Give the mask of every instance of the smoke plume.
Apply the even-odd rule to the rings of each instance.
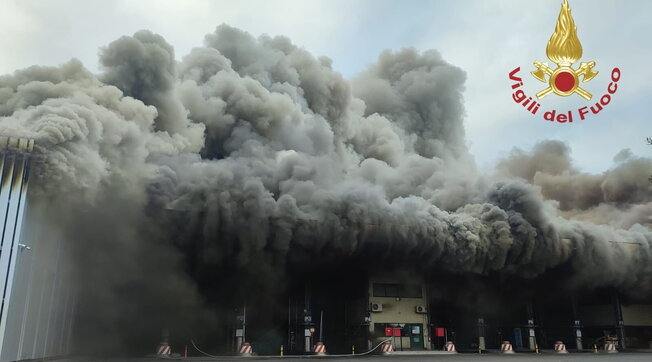
[[[613,287],[629,293],[649,294],[652,283],[651,232],[652,187],[647,181],[652,160],[622,154],[613,168],[601,174],[582,173],[573,166],[568,145],[552,140],[535,145],[531,151],[516,150],[490,174],[479,173],[467,148],[463,124],[465,71],[444,61],[438,52],[409,49],[382,52],[377,62],[349,82],[332,69],[329,58],[316,58],[284,37],[254,36],[222,24],[198,47],[177,61],[172,46],[162,37],[145,30],[119,39],[100,49],[101,73],[93,75],[76,59],[57,67],[34,66],[0,77],[0,134],[36,139],[32,197],[52,227],[60,230],[73,244],[78,283],[87,293],[87,333],[102,333],[124,339],[168,323],[173,314],[188,328],[215,317],[211,312],[248,295],[241,282],[262,296],[283,289],[289,274],[335,264],[357,263],[371,268],[389,262],[469,276],[495,275],[531,281],[561,267],[566,268],[568,286]]]

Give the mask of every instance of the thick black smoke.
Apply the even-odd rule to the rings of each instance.
[[[212,312],[252,293],[268,296],[283,290],[290,273],[341,263],[404,263],[425,271],[439,270],[464,276],[496,275],[524,279],[540,278],[562,266],[568,270],[568,285],[613,286],[625,292],[648,294],[652,285],[650,212],[652,195],[647,179],[652,160],[620,155],[617,167],[598,176],[579,172],[571,164],[568,146],[554,141],[537,144],[531,152],[517,150],[491,174],[480,174],[467,150],[463,124],[464,71],[445,62],[435,50],[420,53],[412,49],[382,52],[376,64],[349,82],[332,69],[329,58],[316,58],[283,37],[253,36],[223,24],[205,38],[205,44],[176,62],[173,49],[162,37],[145,30],[117,40],[100,50],[102,73],[94,76],[75,59],[58,67],[31,67],[0,77],[0,134],[34,138],[37,146],[32,199],[44,208],[48,221],[74,243],[78,281],[86,295],[86,331],[125,340],[172,322],[190,331],[196,323],[212,321]]]

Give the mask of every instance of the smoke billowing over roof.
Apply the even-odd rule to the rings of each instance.
[[[535,144],[532,150],[516,150],[491,173],[478,172],[464,136],[464,71],[446,62],[438,52],[409,49],[382,52],[377,62],[351,81],[334,71],[328,58],[313,56],[283,37],[253,36],[223,24],[205,38],[205,44],[176,61],[173,47],[160,36],[145,30],[119,39],[100,49],[101,74],[92,74],[76,59],[55,68],[34,66],[0,77],[0,134],[35,138],[37,158],[33,173],[32,204],[43,209],[42,221],[72,241],[79,284],[97,304],[129,307],[97,314],[108,335],[121,318],[162,320],[171,310],[198,318],[208,313],[204,301],[211,298],[210,285],[229,285],[234,296],[247,294],[237,287],[239,280],[248,280],[257,294],[274,293],[293,272],[340,263],[378,265],[390,261],[426,271],[438,270],[468,276],[494,275],[531,280],[563,266],[567,272],[566,287],[615,287],[627,293],[651,293],[652,187],[647,180],[652,160],[621,153],[616,167],[599,175],[582,173],[572,165],[569,146],[553,140]]]

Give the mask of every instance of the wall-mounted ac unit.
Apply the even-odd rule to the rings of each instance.
[[[427,313],[426,307],[424,306],[416,306],[415,308],[415,312],[418,313],[423,314]]]
[[[381,312],[383,309],[383,305],[380,303],[372,303],[371,306],[371,311],[374,312]]]

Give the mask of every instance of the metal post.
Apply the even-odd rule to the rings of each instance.
[[[533,306],[531,302],[528,302],[526,307],[528,316],[528,335],[529,349],[533,351],[536,349],[536,339],[534,326],[534,315]]]
[[[246,300],[243,306],[243,319],[242,336],[242,341],[245,342],[246,342]],[[239,346],[238,347],[239,349]]]
[[[426,324],[423,333],[424,342],[426,349],[431,350],[433,349],[432,337],[431,332],[432,324],[430,303],[428,283],[424,282],[423,286],[424,296],[426,307]],[[428,333],[427,336],[427,341],[426,338],[426,333]]]
[[[310,332],[308,328],[305,328],[304,337],[305,335],[305,341],[304,350],[307,354],[308,353],[311,351],[311,336]]]
[[[626,349],[625,338],[625,331],[623,318],[622,307],[619,296],[617,290],[613,289],[613,299],[615,308],[617,327],[619,343],[621,349],[624,350]]]
[[[577,301],[575,297],[576,296],[571,296],[571,301],[574,320],[574,328],[576,345],[576,349],[579,351],[583,350],[582,337],[581,322],[579,319],[577,307]]]
[[[481,351],[486,349],[485,338],[485,328],[484,319],[482,318],[478,318],[478,350]]]
[[[305,318],[308,315],[312,317],[311,304],[311,287],[309,283],[306,283],[304,287],[304,339],[305,337],[304,351],[307,353],[311,352],[312,333],[310,331],[310,325],[312,324],[312,320],[308,323]]]
[[[322,342],[323,342],[323,309],[320,313],[320,324],[319,341]]]

